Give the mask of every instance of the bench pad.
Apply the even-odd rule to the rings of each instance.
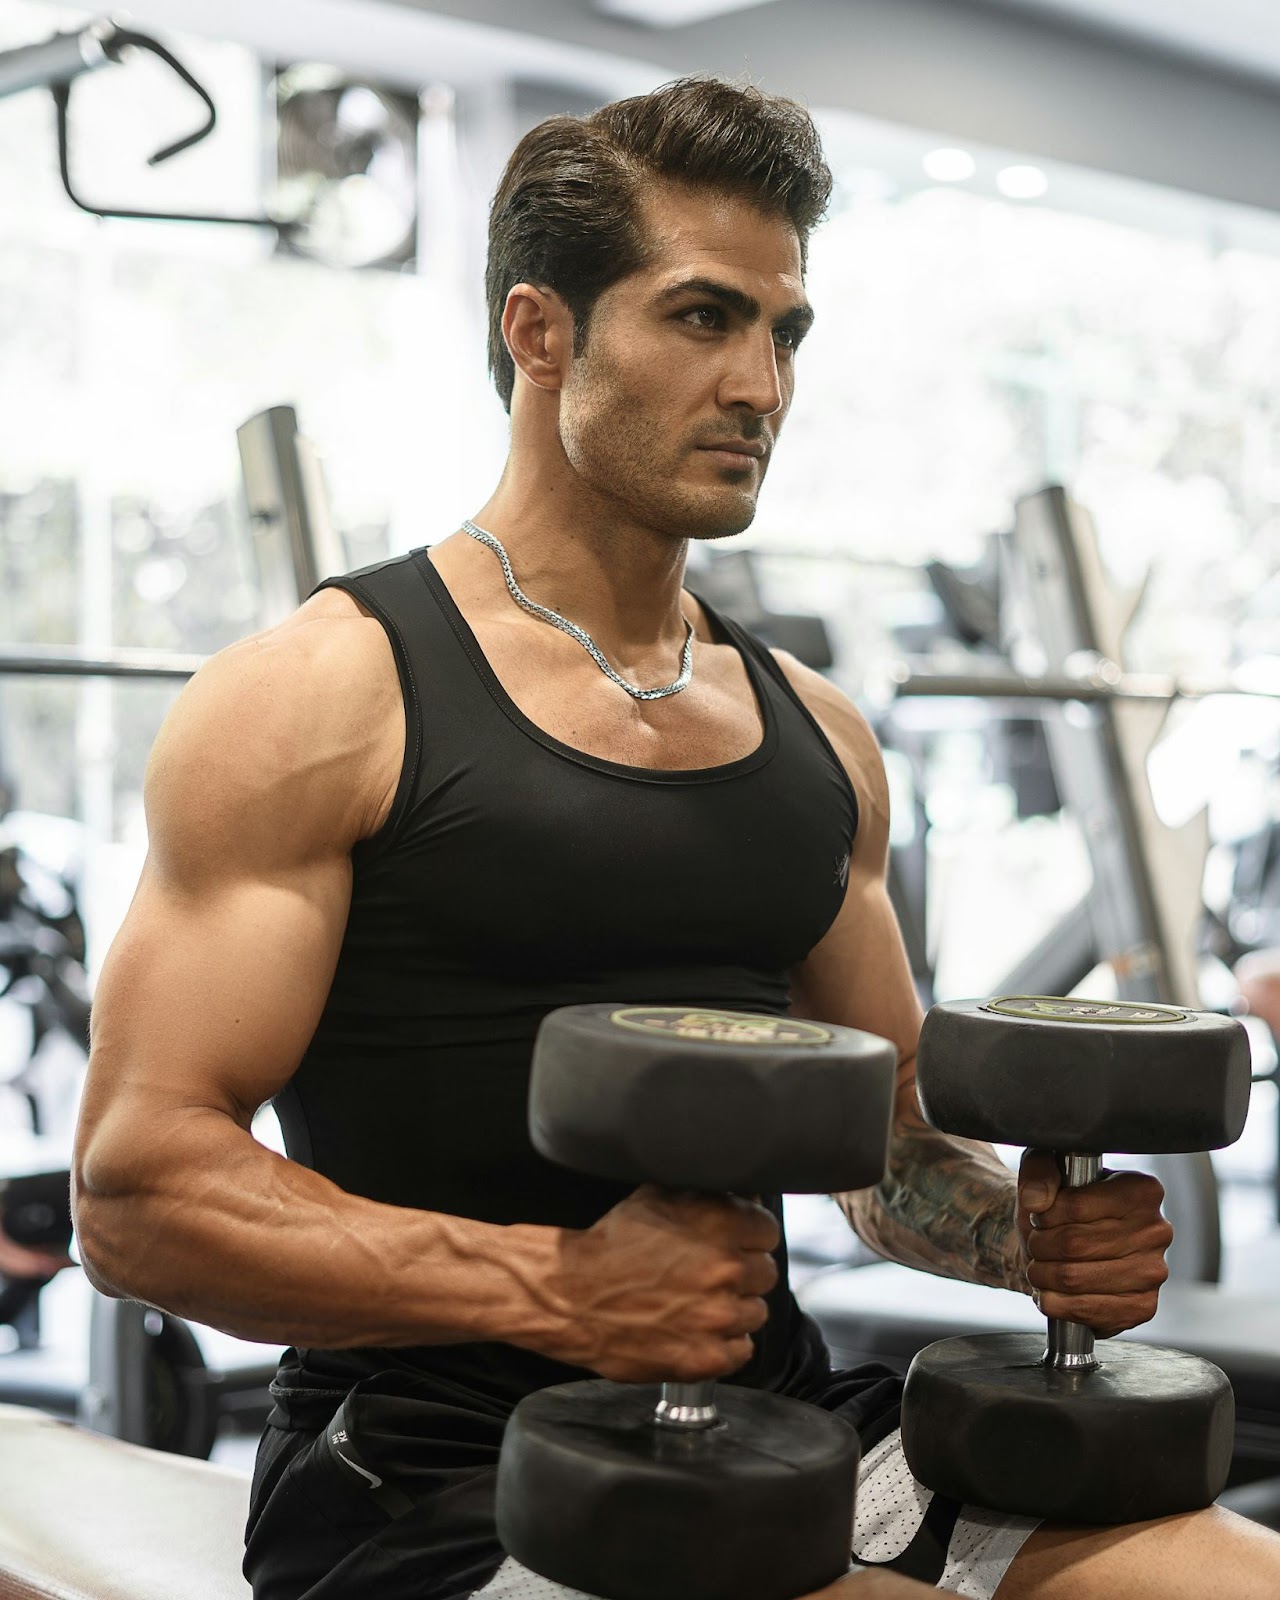
[[[251,1590],[240,1571],[250,1483],[244,1474],[200,1461],[125,1444],[24,1407],[0,1406],[0,1600],[250,1600]]]

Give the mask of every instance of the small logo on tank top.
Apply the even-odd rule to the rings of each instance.
[[[847,887],[848,876],[850,864],[850,855],[847,851],[842,857],[836,857],[834,865],[834,884],[842,890]]]

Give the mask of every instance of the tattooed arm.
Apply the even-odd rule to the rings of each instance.
[[[940,1133],[924,1123],[915,1087],[915,1053],[922,1017],[903,943],[887,891],[888,795],[883,762],[873,734],[860,714],[834,686],[786,656],[778,659],[847,768],[859,805],[859,819],[843,907],[830,931],[793,976],[794,1010],[799,1014],[872,1032],[895,1042],[900,1051],[889,1167],[880,1186],[835,1197],[857,1233],[871,1248],[887,1258],[945,1276],[1028,1291],[1023,1245],[1016,1214],[1016,1180],[989,1145]]]
[[[784,659],[785,669],[846,766],[861,808],[845,899],[834,925],[793,977],[796,1009],[814,1018],[866,1029],[896,1042],[900,1061],[888,1175],[876,1189],[835,1197],[861,1237],[882,1255],[939,1274],[1033,1293],[1045,1315],[1085,1324],[1104,1337],[1138,1325],[1155,1315],[1159,1287],[1169,1275],[1163,1257],[1173,1234],[1161,1213],[1162,1188],[1152,1176],[1120,1172],[1078,1189],[1064,1191],[1055,1159],[1046,1151],[1026,1151],[1016,1183],[989,1146],[940,1133],[925,1125],[916,1093],[914,1059],[922,1017],[887,889],[888,823],[887,787],[880,754],[866,723],[838,690],[798,664]]]
[[[989,1145],[940,1133],[924,1123],[915,1097],[913,1055],[900,1067],[900,1090],[885,1179],[873,1189],[847,1192],[834,1197],[859,1237],[883,1257],[945,1276],[1028,1292],[1022,1243],[1016,1224],[1016,1179]]]

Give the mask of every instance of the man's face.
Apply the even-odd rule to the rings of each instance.
[[[675,537],[715,538],[740,532],[750,524],[772,449],[793,396],[795,350],[813,318],[802,284],[799,240],[787,218],[768,215],[740,199],[710,190],[655,184],[643,204],[642,216],[652,248],[649,264],[604,291],[592,311],[584,351],[573,361],[561,392],[560,433],[567,458],[580,477],[596,491],[619,502],[631,518]]]

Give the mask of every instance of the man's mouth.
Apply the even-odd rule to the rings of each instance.
[[[766,448],[762,442],[734,440],[709,443],[698,447],[701,451],[723,457],[735,464],[745,465],[746,461],[763,459],[766,454]]]

